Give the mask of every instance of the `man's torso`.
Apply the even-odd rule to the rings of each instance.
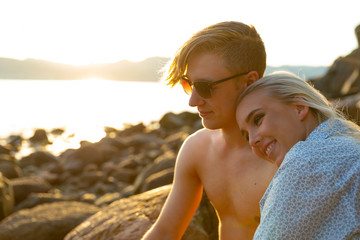
[[[207,135],[201,145],[201,154],[197,154],[197,171],[206,193],[209,199],[217,211],[220,219],[220,234],[222,239],[252,239],[254,233],[259,223],[260,215],[259,202],[272,178],[276,171],[276,166],[264,160],[260,159],[253,154],[250,147],[246,144],[241,147],[227,147],[218,131],[208,131]]]

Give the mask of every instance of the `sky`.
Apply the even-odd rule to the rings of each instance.
[[[237,21],[254,25],[262,37],[266,47],[269,65],[275,66],[286,65],[330,66],[337,57],[346,55],[359,46],[353,30],[360,24],[360,0],[238,0],[84,0],[0,0],[0,57],[11,58],[22,60],[29,58],[46,60],[54,62],[78,65],[118,62],[122,60],[141,61],[150,57],[171,57],[175,52],[192,34],[209,25],[223,21]]]

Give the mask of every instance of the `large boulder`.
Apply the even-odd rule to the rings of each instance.
[[[69,201],[67,202],[56,202],[47,204],[43,204],[30,209],[24,209],[16,212],[4,219],[0,224],[0,240],[63,240],[65,235],[91,215],[95,214],[100,209],[97,207],[87,203]]]
[[[69,233],[64,240],[91,240],[100,239],[133,240],[139,240],[143,235],[152,225],[156,220],[159,215],[172,185],[168,185],[144,193],[132,196],[128,198],[124,198],[114,202],[86,220]],[[216,214],[205,196],[200,206],[182,239],[185,240],[202,240],[217,239],[217,219]]]
[[[316,88],[320,90],[326,97],[330,99],[343,97],[358,93],[360,90],[360,49],[358,48],[348,55],[344,57],[340,57],[336,59],[328,71],[323,77],[316,79],[311,79],[310,81],[314,86]]]
[[[360,124],[360,114],[359,116],[360,108],[359,100],[360,92],[360,25],[355,28],[355,34],[359,44],[359,47],[346,56],[336,59],[325,75],[319,78],[309,80],[310,83],[330,100],[336,104],[337,108],[341,110],[352,120]]]

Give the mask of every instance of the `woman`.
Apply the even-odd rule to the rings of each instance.
[[[303,80],[292,74],[283,72],[269,75],[252,84],[239,96],[236,115],[238,124],[242,133],[248,140],[255,154],[277,165],[279,168],[260,202],[261,212],[261,221],[253,239],[360,239],[360,127],[347,120],[331,106],[325,97]]]

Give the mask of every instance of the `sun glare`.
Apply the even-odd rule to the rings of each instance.
[[[322,17],[318,18],[319,11],[324,5],[323,1],[316,1],[304,0],[296,4],[296,12],[292,3],[284,0],[262,1],[257,2],[262,6],[255,15],[252,11],[240,11],[237,9],[253,9],[255,4],[250,1],[237,3],[227,0],[220,5],[215,1],[195,1],[185,0],[181,2],[160,0],[148,1],[119,1],[113,0],[105,1],[73,1],[69,0],[57,1],[36,0],[32,1],[16,0],[0,2],[0,19],[0,29],[2,36],[0,40],[0,49],[1,57],[8,57],[18,59],[33,58],[74,65],[85,65],[103,63],[112,63],[123,60],[138,61],[155,56],[170,57],[186,39],[196,31],[215,22],[234,20],[254,25],[261,34],[266,44],[269,58],[268,64],[321,64],[330,62],[340,55],[346,54],[357,46],[356,40],[353,34],[354,27],[360,23],[357,14],[360,4],[358,0],[351,0],[346,4],[335,1],[326,1],[327,11],[322,11]],[[186,12],[187,17],[174,17],[174,9],[179,13]],[[204,12],[203,5],[208,6]],[[333,33],[336,26],[336,34]],[[286,34],[282,33],[286,28]]]

